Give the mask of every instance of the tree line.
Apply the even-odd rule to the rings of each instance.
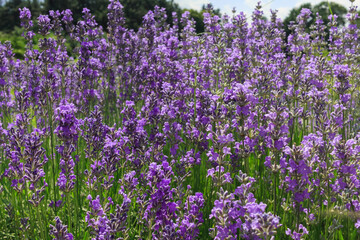
[[[19,8],[28,7],[31,11],[33,16],[37,16],[40,14],[47,14],[51,10],[60,10],[70,9],[73,13],[74,20],[78,20],[82,17],[82,8],[88,8],[95,17],[98,23],[106,29],[107,21],[107,8],[109,1],[107,0],[0,0],[0,31],[5,32],[11,32],[16,26],[20,26],[19,13]],[[203,12],[207,10],[205,4],[200,11],[180,8],[180,6],[172,0],[121,0],[121,3],[124,7],[124,12],[126,19],[126,26],[133,29],[137,29],[141,24],[143,17],[149,10],[153,10],[155,6],[166,8],[168,18],[167,20],[170,24],[172,21],[172,12],[176,12],[177,16],[181,16],[182,13],[189,10],[191,17],[197,22],[196,29],[199,33],[204,31],[203,16]],[[215,8],[214,13],[220,15],[220,10]]]
[[[51,10],[62,10],[69,9],[73,12],[75,20],[79,20],[82,15],[82,9],[86,7],[94,14],[98,23],[106,29],[107,19],[107,10],[108,0],[0,0],[0,32],[12,32],[16,26],[20,26],[19,15],[19,8],[28,7],[35,17],[41,14],[47,14]],[[131,28],[136,30],[141,24],[142,18],[148,11],[154,9],[155,5],[166,8],[168,17],[167,22],[172,23],[172,12],[176,12],[179,17],[185,11],[189,11],[191,16],[196,22],[196,28],[197,32],[204,32],[203,16],[203,12],[206,11],[206,5],[199,11],[192,9],[183,9],[173,0],[121,0],[125,14],[127,27]],[[345,17],[348,10],[342,5],[332,2],[324,1],[316,5],[309,3],[304,4],[299,7],[292,9],[287,17],[283,21],[287,34],[291,33],[287,26],[293,21],[296,21],[296,17],[300,12],[302,8],[308,8],[312,11],[313,15],[308,21],[307,26],[308,30],[316,18],[317,11],[325,23],[329,22],[328,17],[331,13],[338,15],[337,21],[340,26],[345,24]],[[222,15],[219,9],[215,9],[214,14]]]

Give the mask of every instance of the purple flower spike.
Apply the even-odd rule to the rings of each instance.
[[[19,9],[20,13],[21,26],[25,28],[27,30],[33,26],[33,23],[31,19],[31,13],[29,9],[25,7],[23,9]]]
[[[55,226],[50,224],[50,235],[54,236],[53,240],[74,240],[74,238],[72,234],[70,233],[68,233],[67,225],[64,225],[60,219],[59,217],[55,217]]]
[[[80,122],[75,116],[77,110],[73,104],[69,104],[64,100],[61,105],[56,109],[55,114],[55,119],[58,125],[54,132],[62,142],[62,145],[57,146],[56,148],[61,157],[59,166],[60,164],[61,171],[58,180],[58,185],[62,191],[67,192],[71,191],[74,188],[76,176],[74,172],[75,161],[73,160],[72,153],[75,151],[79,134],[79,130]]]

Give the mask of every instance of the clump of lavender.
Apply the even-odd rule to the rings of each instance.
[[[195,193],[195,195],[189,195],[184,204],[184,214],[183,216],[178,218],[178,225],[177,236],[181,237],[185,239],[195,239],[198,237],[199,233],[199,228],[202,224],[204,222],[203,218],[203,214],[201,210],[204,206],[205,201],[203,197],[202,193]]]
[[[89,205],[90,211],[87,212],[85,219],[88,225],[92,229],[91,233],[96,237],[93,239],[114,239],[117,235],[125,236],[126,230],[127,213],[129,209],[131,201],[125,193],[123,196],[123,201],[122,205],[116,205],[114,213],[109,213],[114,203],[110,197],[106,200],[108,201],[103,208],[100,201],[100,195],[93,199],[90,194],[87,198],[89,201]]]
[[[88,224],[88,226],[92,228],[93,230],[92,234],[96,236],[95,240],[96,239],[102,238],[107,240],[110,236],[110,231],[109,220],[106,215],[106,214],[110,209],[110,205],[113,204],[111,198],[108,199],[109,203],[103,208],[100,203],[100,196],[97,196],[96,199],[92,199],[91,195],[90,194],[87,198],[89,201],[89,207],[91,211],[88,211],[85,220]]]
[[[214,208],[212,209],[210,217],[215,219],[215,228],[210,229],[212,237],[220,239],[236,239],[238,236],[238,230],[240,230],[240,236],[246,239],[256,239],[262,237],[265,239],[269,239],[276,234],[276,229],[281,226],[279,217],[276,216],[271,213],[265,213],[266,204],[262,203],[258,204],[255,199],[252,190],[255,179],[247,176],[240,171],[236,178],[240,181],[241,185],[235,189],[233,193],[226,191],[222,188],[217,192],[218,198],[214,203]]]
[[[268,21],[259,2],[248,23],[246,14],[233,12],[233,16],[217,16],[210,4],[204,12],[205,33],[196,35],[196,24],[187,11],[180,18],[157,6],[145,15],[138,31],[126,28],[125,10],[118,0],[110,0],[108,7],[108,23],[106,34],[88,9],[84,7],[82,18],[75,23],[71,10],[54,11],[33,17],[28,8],[19,9],[26,49],[23,58],[18,59],[9,42],[0,44],[0,193],[3,200],[0,204],[0,238],[55,239],[273,239],[310,239],[355,238],[359,227],[360,148],[359,121],[359,37],[357,8],[352,4],[346,17],[348,24],[339,28],[337,15],[330,15],[327,26],[321,15],[304,8],[288,27],[290,34],[286,36],[285,27],[274,10]],[[308,29],[310,17],[316,20]],[[172,18],[172,25],[164,20]],[[37,227],[50,225],[50,229]],[[66,46],[78,46],[70,50]]]

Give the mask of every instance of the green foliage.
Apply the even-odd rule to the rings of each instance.
[[[22,32],[22,29],[18,27],[14,27],[16,28],[12,31],[8,33],[4,32],[0,32],[0,42],[3,43],[7,41],[10,41],[12,45],[13,49],[13,53],[14,53],[16,58],[21,58],[24,56],[26,43],[25,39],[21,36]]]
[[[9,33],[5,32],[0,32],[0,41],[1,43],[5,43],[6,41],[10,41],[13,48],[13,53],[15,54],[15,58],[19,59],[23,59],[26,47],[26,40],[22,37],[23,29],[18,27],[15,27],[15,29]],[[73,51],[75,47],[78,47],[78,43],[70,40],[68,36],[65,45],[67,48],[69,56],[71,56],[75,53]],[[34,38],[33,40],[34,48],[38,50],[38,42],[41,37],[41,36],[37,34]],[[52,38],[56,37],[52,34],[50,34],[46,37],[52,37]]]
[[[5,5],[1,6],[0,11],[0,27],[1,31],[4,31],[9,32],[13,30],[15,26],[20,26],[19,13],[18,9],[25,6],[24,2],[21,0],[13,0],[12,1],[8,1]]]

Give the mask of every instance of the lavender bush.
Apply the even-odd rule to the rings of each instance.
[[[335,14],[330,16],[327,26],[318,15],[310,33],[304,29],[311,12],[305,8],[289,27],[291,33],[287,38],[282,22],[272,10],[270,20],[265,20],[259,3],[249,20],[242,12],[218,17],[210,7],[204,15],[205,32],[199,36],[195,31],[195,23],[186,11],[182,16],[173,16],[173,25],[167,24],[165,10],[157,7],[144,16],[142,25],[137,32],[125,27],[123,7],[117,0],[110,0],[108,7],[108,29],[101,29],[88,9],[83,9],[83,19],[75,24],[70,10],[56,11],[33,18],[28,8],[19,9],[23,36],[28,41],[23,61],[14,57],[10,42],[0,43],[0,217],[0,239],[9,239],[286,239],[358,239],[360,224],[360,117],[359,72],[360,52],[357,8],[353,5],[349,10],[346,27],[338,28]],[[70,56],[65,44],[66,36],[78,46]],[[37,44],[32,43],[35,35],[42,36]]]

